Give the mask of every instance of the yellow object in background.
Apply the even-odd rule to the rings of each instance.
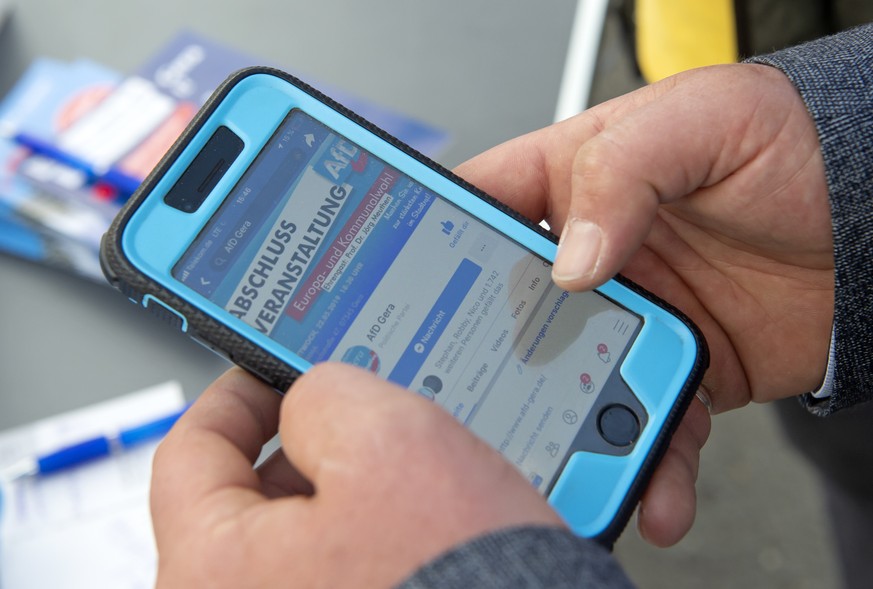
[[[735,13],[733,0],[636,0],[636,12],[637,58],[641,71],[648,82],[653,82],[685,70],[707,65],[736,62],[738,54]]]

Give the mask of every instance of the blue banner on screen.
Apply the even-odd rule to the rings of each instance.
[[[400,358],[396,366],[389,376],[389,380],[408,387],[418,371],[464,300],[481,272],[481,267],[469,260],[464,259],[451,278]]]

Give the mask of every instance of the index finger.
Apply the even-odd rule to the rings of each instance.
[[[176,522],[183,523],[192,507],[203,502],[208,496],[227,491],[222,499],[225,508],[211,510],[218,516],[227,516],[229,510],[238,510],[264,499],[260,489],[260,481],[252,467],[263,446],[277,431],[281,397],[265,384],[238,368],[233,368],[216,380],[186,412],[160,445],[154,458],[151,493],[151,507],[156,537],[169,532]]]

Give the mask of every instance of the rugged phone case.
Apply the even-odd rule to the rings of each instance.
[[[176,160],[190,140],[199,130],[232,88],[242,80],[256,74],[268,74],[282,79],[315,98],[417,160],[553,242],[558,242],[556,237],[439,165],[293,76],[271,68],[253,67],[234,73],[218,88],[180,137],[123,208],[103,238],[100,252],[101,266],[109,282],[132,301],[163,321],[179,329],[266,382],[280,392],[285,392],[298,375],[298,371],[228,327],[219,323],[185,300],[141,273],[126,256],[122,246],[122,235],[130,218],[151,192],[158,181]],[[617,277],[618,282],[673,314],[692,332],[698,351],[695,364],[671,411],[665,417],[664,426],[643,463],[636,478],[612,520],[594,539],[610,548],[626,525],[650,478],[696,390],[708,365],[708,352],[705,341],[696,326],[677,310],[628,280]]]

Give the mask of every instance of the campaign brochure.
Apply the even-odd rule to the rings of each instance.
[[[183,30],[132,74],[125,76],[89,59],[68,62],[52,59],[37,59],[0,103],[0,250],[102,281],[98,260],[99,240],[118,210],[168,149],[215,88],[234,71],[254,64],[280,67],[193,32]],[[430,157],[437,157],[449,140],[444,131],[348,93],[306,80],[354,111]]]

